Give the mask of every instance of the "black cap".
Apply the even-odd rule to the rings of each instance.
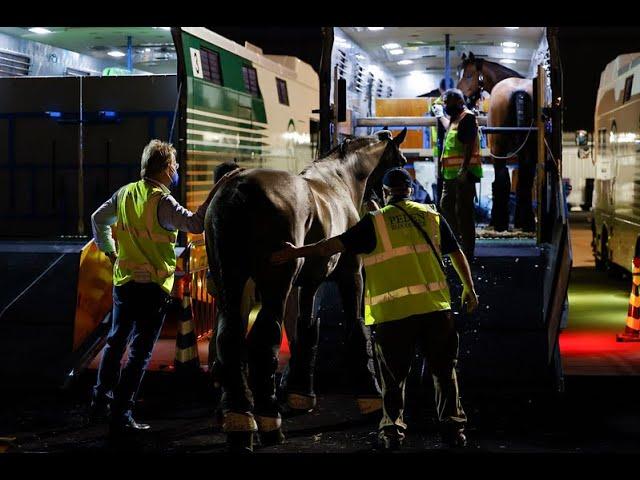
[[[387,187],[392,189],[401,188],[410,188],[412,185],[412,179],[408,172],[403,168],[397,167],[391,169],[386,172],[384,176],[382,181],[383,185]]]

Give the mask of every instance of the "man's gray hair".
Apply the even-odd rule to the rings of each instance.
[[[176,151],[172,144],[157,139],[153,139],[144,147],[141,159],[141,170],[140,172],[141,178],[150,176],[160,172],[170,165],[172,158],[175,158]]]

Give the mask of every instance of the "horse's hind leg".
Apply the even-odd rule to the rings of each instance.
[[[290,346],[291,356],[281,385],[287,393],[287,403],[290,408],[297,410],[310,410],[316,405],[316,399],[314,388],[314,375],[319,339],[319,322],[313,315],[313,302],[318,285],[315,281],[300,287],[298,314],[296,325],[296,334],[290,340]]]
[[[282,337],[282,322],[284,315],[287,297],[291,288],[296,266],[289,264],[275,268],[265,276],[257,279],[257,286],[261,294],[262,304],[256,319],[247,337],[249,361],[249,378],[254,400],[254,412],[263,444],[268,443],[276,443],[282,440],[282,435],[280,430],[281,422],[276,394],[275,376],[278,365],[279,353]]]
[[[362,413],[368,413],[382,408],[381,394],[376,380],[370,329],[365,324],[363,316],[362,300],[363,294],[363,278],[360,270],[341,272],[337,278],[338,286],[342,300],[346,319],[347,335],[346,343],[347,361],[353,391],[357,398],[358,405]]]
[[[246,332],[246,322],[241,318],[240,308],[244,286],[249,276],[227,275],[224,279],[223,288],[220,294],[220,309],[218,319],[216,342],[217,350],[217,371],[222,389],[221,407],[223,414],[223,429],[227,436],[229,447],[233,450],[243,450],[252,448],[252,433],[258,429],[252,413],[253,407],[253,399],[248,384]]]

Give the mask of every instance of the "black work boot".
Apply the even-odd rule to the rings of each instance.
[[[382,450],[387,451],[394,451],[399,450],[402,446],[405,436],[404,432],[398,427],[394,426],[385,427],[379,431],[378,438],[378,445]]]
[[[111,414],[111,410],[109,402],[107,399],[100,399],[94,398],[91,402],[89,409],[89,422],[94,424],[98,424],[105,423],[110,419]]]
[[[227,448],[230,453],[252,453],[254,444],[253,440],[254,432],[237,431],[239,432],[227,432],[226,436],[227,438]]]
[[[464,428],[460,427],[448,427],[443,430],[442,435],[442,439],[445,444],[450,448],[463,448],[467,446],[467,439],[464,433]]]

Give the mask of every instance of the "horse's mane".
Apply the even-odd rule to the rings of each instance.
[[[360,148],[371,141],[373,137],[368,136],[366,137],[360,137],[353,139],[345,140],[330,150],[323,156],[314,160],[299,173],[303,174],[307,172],[316,165],[330,160],[334,160],[344,152],[343,159],[352,151]]]
[[[470,57],[472,58],[467,58],[462,61],[462,69],[464,69],[467,65],[472,63],[476,65],[478,61],[491,65],[495,68],[502,74],[506,77],[526,78],[524,76],[517,72],[499,63],[482,59],[475,57]]]

